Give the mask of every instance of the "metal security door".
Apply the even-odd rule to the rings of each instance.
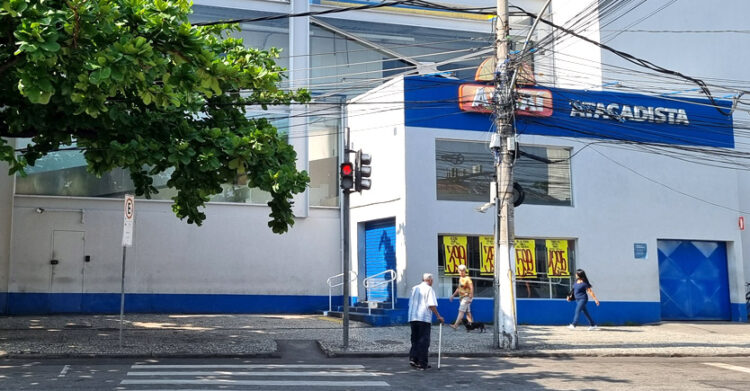
[[[84,279],[84,232],[76,231],[54,230],[53,235],[53,249],[51,263],[50,293],[53,297],[56,311],[65,312],[80,312],[81,308]]]
[[[395,219],[389,219],[380,221],[365,223],[365,269],[366,277],[370,277],[378,274],[390,269],[395,269],[396,263],[395,248],[396,242]],[[386,302],[390,301],[393,294],[390,284],[383,284],[367,291],[367,301],[379,301]],[[387,280],[389,276],[386,274],[381,274],[374,282]]]
[[[725,242],[671,240],[658,240],[658,251],[662,320],[730,320],[731,316],[728,282],[726,247]]]

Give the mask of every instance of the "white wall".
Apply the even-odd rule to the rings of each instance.
[[[598,47],[583,40],[571,36],[555,29],[555,42],[551,45],[554,52],[554,74],[557,87],[577,89],[601,89],[601,52]],[[599,24],[596,9],[591,7],[597,2],[588,0],[553,1],[550,8],[552,22],[558,25],[572,30],[594,41],[599,41]],[[580,22],[581,18],[579,14],[586,14],[590,12],[594,15],[584,18],[586,29],[580,29],[585,24]]]
[[[350,197],[351,223],[350,243],[365,244],[362,236],[364,222],[393,217],[396,221],[396,256],[398,280],[397,292],[403,294],[408,286],[415,282],[410,276],[404,274],[407,269],[407,261],[405,233],[408,228],[405,224],[405,193],[406,179],[404,169],[404,120],[403,99],[404,88],[403,79],[397,79],[352,100],[348,107],[348,124],[351,134],[351,149],[356,150],[361,149],[372,156],[372,188],[361,193],[353,192]],[[359,270],[364,252],[364,247],[353,248],[351,252],[352,269],[358,272],[361,280],[364,276],[364,270]],[[357,294],[364,295],[360,288]]]
[[[681,0],[660,11],[655,13],[665,2],[648,2],[629,13],[620,17],[606,28],[615,31],[642,19],[638,24],[631,26],[630,30],[663,31],[659,33],[635,32],[625,32],[605,42],[610,46],[651,62],[662,67],[705,80],[715,97],[724,97],[737,89],[747,90],[748,75],[745,64],[750,63],[750,34],[723,32],[708,33],[699,31],[734,30],[747,30],[747,17],[750,13],[750,2],[743,0],[727,0],[719,3],[696,0]],[[691,194],[699,193],[703,199],[723,207],[703,207],[702,213],[724,221],[732,230],[731,240],[741,241],[733,249],[729,262],[730,274],[734,278],[730,283],[732,302],[743,302],[744,282],[750,280],[750,261],[744,260],[742,254],[750,254],[750,234],[747,229],[741,232],[737,230],[737,222],[740,215],[750,220],[750,198],[743,196],[750,193],[750,176],[745,159],[738,159],[741,165],[739,170],[711,171],[721,173],[720,189],[736,187],[736,197],[730,197],[722,191],[703,192],[703,185],[684,189]],[[676,81],[674,77],[616,72],[612,68],[605,66],[604,81],[621,82],[623,90],[632,91],[648,90],[658,94],[697,88],[694,83]],[[736,152],[750,152],[745,129],[750,120],[746,104],[740,106],[734,113]],[[602,62],[607,65],[624,67],[641,72],[645,70],[623,60],[610,52],[602,51]],[[669,95],[677,99],[687,96],[703,96],[696,92]]]
[[[575,140],[538,136],[521,136],[521,144],[573,147],[575,155],[571,162],[574,207],[522,205],[515,210],[515,236],[524,237],[577,239],[576,265],[584,269],[597,287],[597,296],[606,301],[659,301],[659,287],[657,239],[678,239],[736,241],[740,239],[736,226],[736,214],[683,195],[677,191],[688,193],[699,199],[709,199],[716,203],[732,205],[738,203],[738,190],[733,172],[682,162],[677,160],[615,147],[591,146],[583,149],[590,140],[583,139]],[[493,233],[494,213],[482,214],[474,210],[483,203],[444,201],[436,200],[435,138],[488,142],[488,133],[408,127],[406,131],[407,155],[407,202],[406,217],[409,269],[410,276],[425,271],[437,272],[437,235],[444,234],[486,235]],[[648,244],[648,260],[634,260],[633,245],[636,241]],[[663,185],[652,182],[609,160],[613,160]],[[729,246],[730,258],[741,258],[741,254]]]
[[[326,279],[340,272],[339,233],[338,209],[310,208],[310,218],[298,219],[287,234],[277,236],[267,226],[269,208],[264,206],[221,204],[209,204],[206,209],[207,218],[202,227],[191,225],[174,217],[169,202],[136,200],[135,245],[127,250],[126,291],[132,293],[233,294],[286,295],[328,295]],[[85,231],[85,253],[91,256],[91,262],[85,265],[84,292],[103,293],[119,292],[122,255],[122,200],[16,196],[14,229],[13,258],[11,262],[10,292],[46,292],[50,287],[52,230]],[[34,212],[37,207],[46,208],[43,214]]]
[[[0,165],[0,293],[7,292],[9,267],[12,221],[13,191],[14,178],[6,174],[9,167],[7,163],[2,162]]]

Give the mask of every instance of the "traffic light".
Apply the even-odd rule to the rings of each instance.
[[[371,160],[371,156],[368,154],[362,152],[362,150],[358,150],[356,155],[355,174],[355,190],[359,192],[363,190],[369,190],[371,186],[371,180],[367,178],[371,177],[372,167],[370,166]]]
[[[354,170],[353,163],[349,162],[345,162],[340,164],[340,187],[344,190],[351,190],[354,186]]]

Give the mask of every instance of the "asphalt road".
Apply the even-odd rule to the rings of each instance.
[[[511,358],[443,358],[438,370],[436,359],[431,362],[433,368],[426,371],[413,370],[402,357],[328,359],[286,355],[282,358],[250,359],[84,359],[0,360],[0,390],[306,390],[617,390],[747,390],[750,384],[750,358],[671,358],[643,357]]]

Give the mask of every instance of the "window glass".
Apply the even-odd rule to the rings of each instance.
[[[35,162],[35,165],[26,169],[27,176],[16,176],[16,194],[91,197],[108,197],[119,198],[125,194],[134,192],[135,187],[131,179],[129,170],[117,168],[99,178],[87,172],[85,160],[81,151],[76,149],[75,144],[66,149],[50,153]],[[210,201],[217,202],[255,203],[266,204],[270,199],[270,193],[254,188],[247,188],[245,176],[238,176],[234,182],[222,185],[223,191],[211,197]],[[169,200],[176,195],[176,191],[166,186],[173,170],[169,169],[161,173],[153,176],[153,185],[159,192],[152,195],[151,199],[162,200]],[[284,112],[272,113],[248,109],[247,117],[263,116],[270,120],[285,137],[288,130],[288,114]],[[30,139],[18,140],[17,146],[21,147],[31,143]]]
[[[485,202],[489,200],[491,183],[495,177],[494,161],[487,143],[447,140],[436,141],[437,200],[470,201]],[[521,145],[517,159],[514,165],[514,181],[519,183],[525,190],[525,204],[548,205],[572,205],[571,192],[570,149],[557,147],[529,146]]]
[[[564,299],[572,286],[576,268],[575,240],[558,239],[522,238],[516,238],[517,241],[525,241],[531,243],[528,250],[533,252],[533,258],[535,262],[535,275],[520,276],[520,268],[516,267],[516,298],[553,298]],[[479,236],[456,235],[467,239],[465,251],[469,275],[474,283],[475,297],[493,297],[494,293],[493,288],[494,269],[482,270],[481,242]],[[438,235],[438,271],[441,289],[439,293],[441,297],[449,297],[455,290],[458,283],[458,275],[450,273],[451,266],[446,267],[446,262],[450,262],[451,250],[446,249],[445,241],[446,235]],[[458,246],[464,246],[462,241]]]
[[[492,33],[479,33],[390,24],[376,23],[330,18],[320,18],[325,25],[312,23],[311,28],[311,89],[316,92],[334,92],[344,95],[357,95],[383,82],[387,78],[415,68],[412,63],[399,59],[399,55],[424,63],[446,62],[436,67],[435,72],[444,72],[461,79],[473,80],[478,65],[490,54],[469,59],[460,58],[480,49],[489,48],[492,43]]]
[[[288,21],[285,17],[281,19],[241,23],[240,25],[241,31],[232,33],[232,36],[243,39],[244,45],[248,47],[267,50],[273,47],[281,49],[280,57],[277,61],[277,64],[287,69],[289,63],[288,50],[289,43],[288,26]],[[198,5],[194,5],[190,21],[194,23],[229,20],[240,19],[249,19],[277,15],[272,13],[256,11],[215,7]]]
[[[310,110],[314,115],[308,118],[308,153],[309,167],[308,172],[310,177],[309,192],[309,206],[338,206],[338,196],[339,192],[338,181],[338,160],[339,138],[340,111],[338,106],[319,106],[315,105]],[[297,132],[292,132],[290,137],[305,137]]]

